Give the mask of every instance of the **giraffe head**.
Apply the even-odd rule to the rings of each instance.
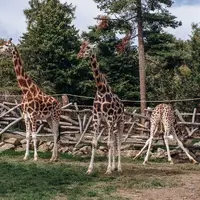
[[[0,54],[7,55],[11,55],[12,53],[12,52],[14,45],[12,42],[12,38],[9,39],[9,40],[2,45],[0,45]]]
[[[77,56],[77,58],[86,58],[84,59],[89,58],[94,54],[95,54],[96,46],[96,44],[94,44],[88,43],[90,42],[86,40],[84,41],[83,42],[81,46],[80,45],[80,50]]]

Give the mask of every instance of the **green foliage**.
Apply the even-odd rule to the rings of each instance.
[[[76,53],[78,50],[79,45],[78,38],[78,32],[72,24],[72,20],[74,19],[74,12],[75,8],[70,4],[65,3],[63,4],[58,0],[46,0],[42,1],[34,0],[29,1],[30,8],[24,11],[24,12],[27,19],[28,31],[24,33],[21,41],[20,50],[22,54],[26,68],[33,79],[49,93],[58,92],[56,93],[61,93],[72,92],[68,90],[72,84],[69,79],[69,74],[71,70],[73,70],[74,66],[77,65]]]
[[[1,55],[0,60],[0,94],[15,94],[19,93],[19,90],[17,86],[16,76],[14,70],[13,64],[11,59],[8,57],[4,55]],[[4,43],[5,41],[6,40],[0,39],[0,45]]]

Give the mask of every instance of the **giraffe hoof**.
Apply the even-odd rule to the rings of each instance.
[[[92,173],[92,169],[88,169],[86,173],[88,175],[90,175]]]
[[[143,165],[147,165],[147,162],[145,161],[144,160]]]
[[[26,161],[30,158],[27,156],[26,156],[22,159],[25,161]]]
[[[59,160],[56,158],[52,158],[51,157],[50,162],[57,162]]]
[[[198,164],[199,163],[195,160],[192,160],[193,165],[194,164]]]
[[[117,169],[117,167],[116,166],[112,166],[112,171],[116,171]]]
[[[113,172],[111,170],[107,170],[105,173],[105,174],[109,175]]]
[[[175,163],[173,161],[169,161],[170,165],[173,165]]]
[[[37,161],[38,159],[38,157],[34,157],[34,161]]]
[[[118,168],[118,172],[121,173],[122,173],[122,169],[120,168]]]

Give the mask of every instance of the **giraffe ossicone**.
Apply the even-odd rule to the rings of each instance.
[[[144,160],[143,164],[146,164],[148,161],[150,151],[152,143],[153,138],[155,135],[158,129],[160,124],[162,124],[164,128],[164,142],[167,150],[168,160],[171,163],[169,164],[173,164],[172,158],[171,158],[169,146],[168,141],[168,139],[175,139],[179,146],[184,152],[187,156],[191,162],[195,163],[199,163],[188,153],[188,150],[184,147],[182,142],[179,139],[176,133],[175,128],[175,117],[173,108],[171,104],[158,104],[154,109],[150,117],[150,136],[143,147],[140,151],[134,158],[135,159],[141,155],[141,154],[145,149],[148,146],[147,152],[145,157]]]
[[[38,120],[46,119],[51,129],[54,136],[54,144],[52,154],[51,161],[56,161],[58,156],[58,151],[57,142],[59,134],[59,125],[61,109],[60,103],[53,97],[46,94],[38,87],[24,71],[22,61],[19,54],[17,47],[12,43],[12,39],[10,37],[9,41],[0,46],[0,54],[12,56],[13,62],[18,84],[22,91],[22,109],[26,127],[26,150],[24,160],[28,160],[29,156],[30,137],[32,136],[34,147],[34,158],[35,162],[38,158],[37,149],[37,143],[36,139],[37,135],[37,129],[36,124]]]
[[[92,153],[90,162],[87,173],[89,174],[93,171],[94,161],[95,152],[97,147],[98,142],[97,140],[97,136],[100,132],[99,130],[101,123],[107,124],[108,132],[108,139],[107,143],[108,149],[108,164],[106,174],[110,174],[113,170],[117,169],[120,173],[122,171],[121,162],[121,137],[123,133],[124,125],[124,106],[120,99],[119,99],[117,95],[112,92],[110,87],[104,74],[100,72],[95,52],[96,45],[90,44],[89,41],[84,41],[81,46],[77,57],[90,60],[91,67],[95,81],[97,90],[96,93],[93,104],[93,118],[94,134],[92,142]],[[116,144],[116,142],[117,143],[118,159],[118,163],[116,168]],[[115,134],[113,130],[115,125],[117,123],[117,133]]]

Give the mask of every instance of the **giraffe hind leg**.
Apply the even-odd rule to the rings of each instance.
[[[123,135],[124,127],[124,121],[122,121],[118,123],[117,142],[118,156],[118,164],[117,169],[118,167],[118,172],[122,172],[121,161],[121,139],[122,141],[121,136]]]
[[[23,159],[24,160],[28,160],[29,156],[29,152],[30,142],[31,128],[30,120],[28,119],[27,115],[25,115],[24,120],[25,120],[26,132],[26,148],[25,155]]]
[[[52,131],[54,138],[54,142],[52,154],[50,161],[53,162],[57,161],[58,157],[58,145],[59,129],[59,121],[57,120],[53,120],[52,118]]]
[[[176,134],[174,127],[173,130],[173,135],[179,146],[185,153],[191,162],[192,160],[192,163],[197,164],[198,162],[189,154],[187,149],[184,147],[182,142],[181,142]]]
[[[170,152],[168,140],[168,137],[165,133],[164,138],[164,142],[166,147],[168,158],[168,162],[170,162],[170,164],[174,164],[173,163]]]

